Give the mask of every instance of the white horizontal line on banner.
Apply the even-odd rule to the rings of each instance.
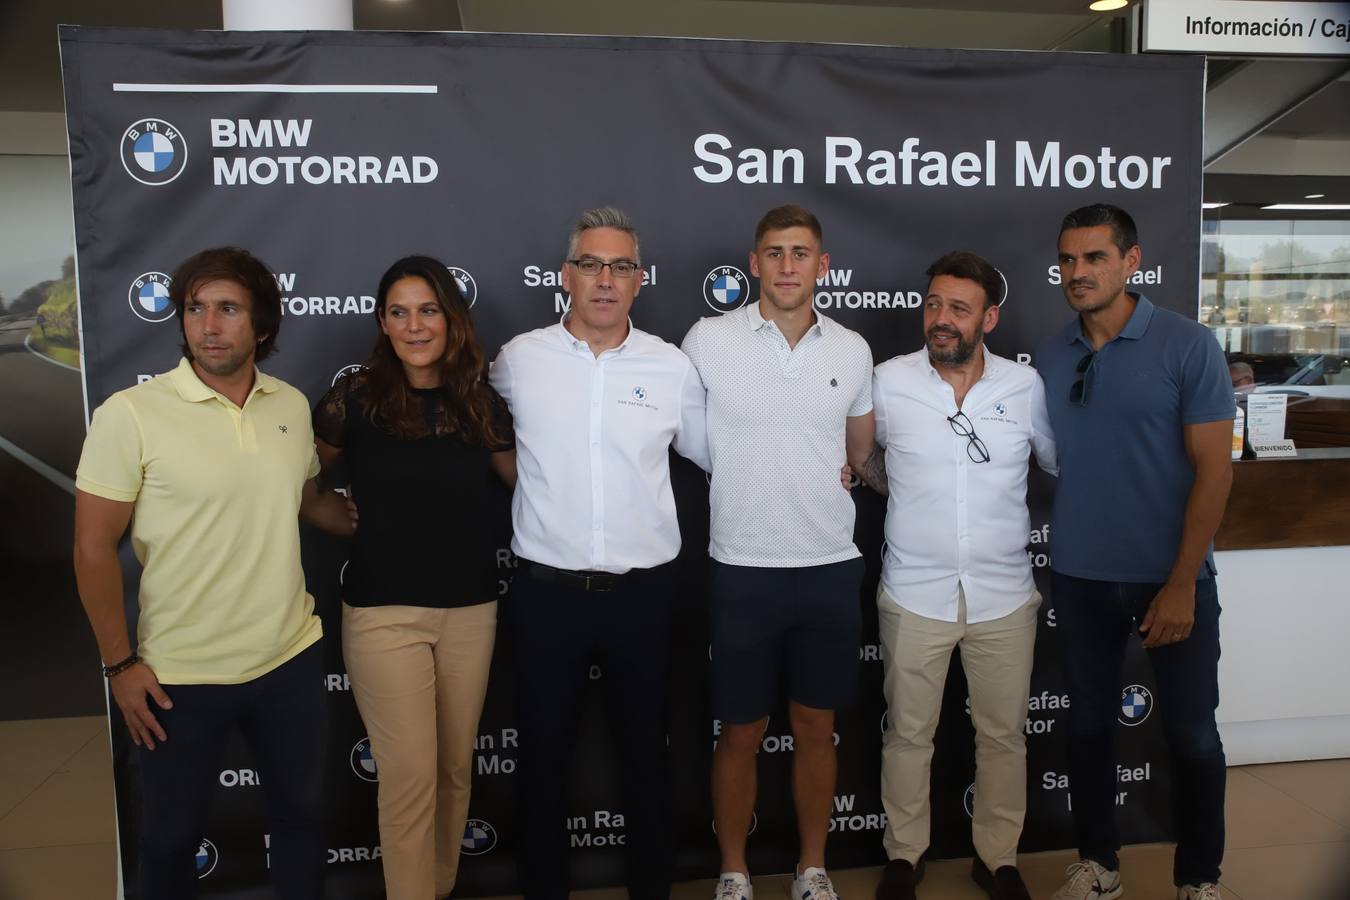
[[[45,479],[73,496],[75,492],[75,484],[72,479],[5,438],[0,436],[0,450],[4,451]]]
[[[339,93],[402,94],[434,94],[438,92],[437,85],[313,84],[178,84],[156,83],[113,83],[113,92],[198,93]]]

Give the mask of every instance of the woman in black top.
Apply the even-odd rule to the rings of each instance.
[[[389,900],[420,900],[447,895],[453,887],[469,804],[472,751],[484,698],[496,624],[496,549],[505,544],[493,518],[506,521],[507,494],[500,484],[515,485],[515,457],[509,412],[484,378],[485,364],[467,307],[445,265],[429,257],[412,256],[395,263],[380,280],[376,310],[380,333],[365,368],[340,380],[320,401],[313,416],[317,448],[326,475],[343,468],[360,516],[345,575],[342,638],[346,666],[379,773],[378,809],[385,882]]]

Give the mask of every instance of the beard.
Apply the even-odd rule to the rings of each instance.
[[[968,362],[980,345],[983,335],[982,325],[978,323],[971,340],[967,341],[964,336],[954,329],[935,326],[926,332],[925,341],[930,357],[933,362],[949,366],[960,366]],[[940,334],[956,337],[956,344],[944,349],[936,348],[933,343],[934,337]]]

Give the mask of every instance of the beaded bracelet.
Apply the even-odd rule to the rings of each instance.
[[[123,660],[112,665],[104,665],[103,672],[105,678],[110,678],[115,676],[141,662],[142,658],[137,655],[133,654]]]

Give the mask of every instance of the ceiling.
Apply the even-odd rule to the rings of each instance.
[[[1086,10],[1086,0],[912,0],[856,0],[846,3],[829,0],[459,0],[353,0],[353,21],[358,30],[448,30],[676,36],[855,43],[933,47],[1112,50],[1112,22],[1123,22],[1121,14],[1102,15]],[[220,0],[0,0],[0,111],[59,112],[63,108],[56,34],[58,24],[219,30],[222,20]]]
[[[1105,15],[1088,11],[1083,0],[681,0],[352,0],[354,24],[358,30],[445,30],[670,36],[854,43],[925,47],[1122,52],[1128,39],[1131,9]],[[221,0],[0,0],[0,113],[60,113],[63,106],[56,32],[57,24],[108,25],[178,29],[220,29]],[[1207,180],[1207,198],[1258,204],[1271,198],[1288,199],[1295,190],[1345,196],[1350,180],[1350,162],[1340,163],[1350,145],[1350,81],[1342,78],[1270,123],[1247,147],[1249,153],[1220,160]],[[1301,148],[1300,162],[1319,153],[1324,161],[1313,189],[1286,179],[1314,170],[1279,164],[1294,157],[1288,148]],[[1243,62],[1211,60],[1211,84],[1242,68]],[[1285,171],[1285,181],[1244,173]],[[1263,67],[1298,66],[1298,61],[1264,61]]]
[[[1267,127],[1263,133],[1267,135],[1281,135],[1306,139],[1316,139],[1332,136],[1350,136],[1350,80],[1343,79],[1326,88],[1316,95]]]

